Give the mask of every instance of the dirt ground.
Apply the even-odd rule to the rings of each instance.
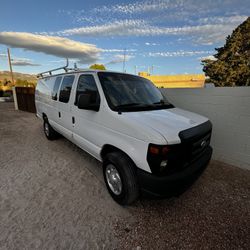
[[[15,111],[12,103],[0,103],[0,249],[169,249],[249,249],[250,243],[250,171],[244,170],[213,161],[199,180],[185,193],[179,197],[162,200],[142,199],[132,206],[128,207],[121,207],[114,202],[109,195],[103,182],[101,164],[67,140],[63,138],[51,142],[46,139],[42,130],[42,122],[33,114],[20,111]]]

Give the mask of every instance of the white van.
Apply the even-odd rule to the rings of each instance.
[[[208,165],[212,154],[210,143],[212,124],[206,117],[174,107],[150,81],[139,76],[123,73],[95,70],[70,70],[65,68],[66,73],[52,75],[52,69],[46,77],[44,73],[40,73],[35,95],[37,114],[44,122],[44,133],[49,140],[56,139],[59,133],[103,163],[103,174],[108,191],[116,202],[123,205],[129,204],[136,200],[142,192],[161,197],[179,194],[192,184]]]

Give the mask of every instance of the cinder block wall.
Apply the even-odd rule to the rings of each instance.
[[[160,89],[168,99],[172,103],[177,107],[198,113],[207,117],[213,122],[213,134],[211,143],[214,149],[213,158],[220,161],[250,170],[250,87],[228,87],[218,88],[214,87],[214,88],[188,89]]]

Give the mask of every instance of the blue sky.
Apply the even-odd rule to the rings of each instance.
[[[176,0],[116,1],[111,0],[86,2],[81,0],[62,1],[35,1],[27,0],[19,1],[1,0],[0,29],[0,71],[8,69],[6,54],[6,48],[10,46],[12,55],[14,71],[30,73],[36,73],[62,65],[65,57],[70,58],[71,66],[75,62],[81,67],[87,67],[94,62],[105,64],[108,69],[121,71],[123,67],[124,49],[126,49],[126,71],[132,73],[139,71],[145,71],[153,66],[153,74],[202,73],[202,67],[200,62],[201,58],[212,56],[215,52],[214,48],[222,46],[227,35],[249,16],[250,1],[244,0],[222,0],[218,1]]]

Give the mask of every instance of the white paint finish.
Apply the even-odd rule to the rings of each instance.
[[[204,117],[194,113],[177,108],[172,109],[162,110],[151,111],[147,111],[138,113],[139,112],[127,113],[127,119],[136,120],[141,127],[147,126],[152,129],[158,132],[165,138],[168,144],[177,144],[181,142],[178,135],[180,131],[196,126],[207,121],[208,119]]]
[[[176,108],[167,110],[132,112],[124,112],[120,114],[111,110],[108,105],[98,78],[96,72],[78,72],[73,74],[76,76],[71,91],[70,99],[68,103],[64,103],[52,100],[52,96],[53,84],[55,77],[51,77],[39,80],[35,96],[37,111],[40,118],[44,112],[46,114],[52,126],[60,133],[83,149],[88,152],[99,160],[102,160],[100,154],[104,145],[112,145],[127,153],[137,166],[145,171],[150,172],[150,168],[147,162],[147,155],[148,145],[152,143],[161,145],[181,143],[178,135],[180,131],[199,125],[208,120],[205,117],[191,112]],[[74,104],[77,80],[81,74],[92,74],[95,79],[100,96],[101,102],[100,108],[98,112],[94,111],[78,109]],[[75,119],[75,124],[72,123],[72,115]],[[61,118],[58,118],[58,112],[61,112]]]
[[[166,96],[170,102],[179,107],[185,109],[198,113],[207,117],[212,121],[213,125],[212,145],[214,150],[213,159],[220,160],[243,168],[250,169],[250,91],[250,87],[226,87],[222,88],[213,88],[191,89],[160,89]]]

